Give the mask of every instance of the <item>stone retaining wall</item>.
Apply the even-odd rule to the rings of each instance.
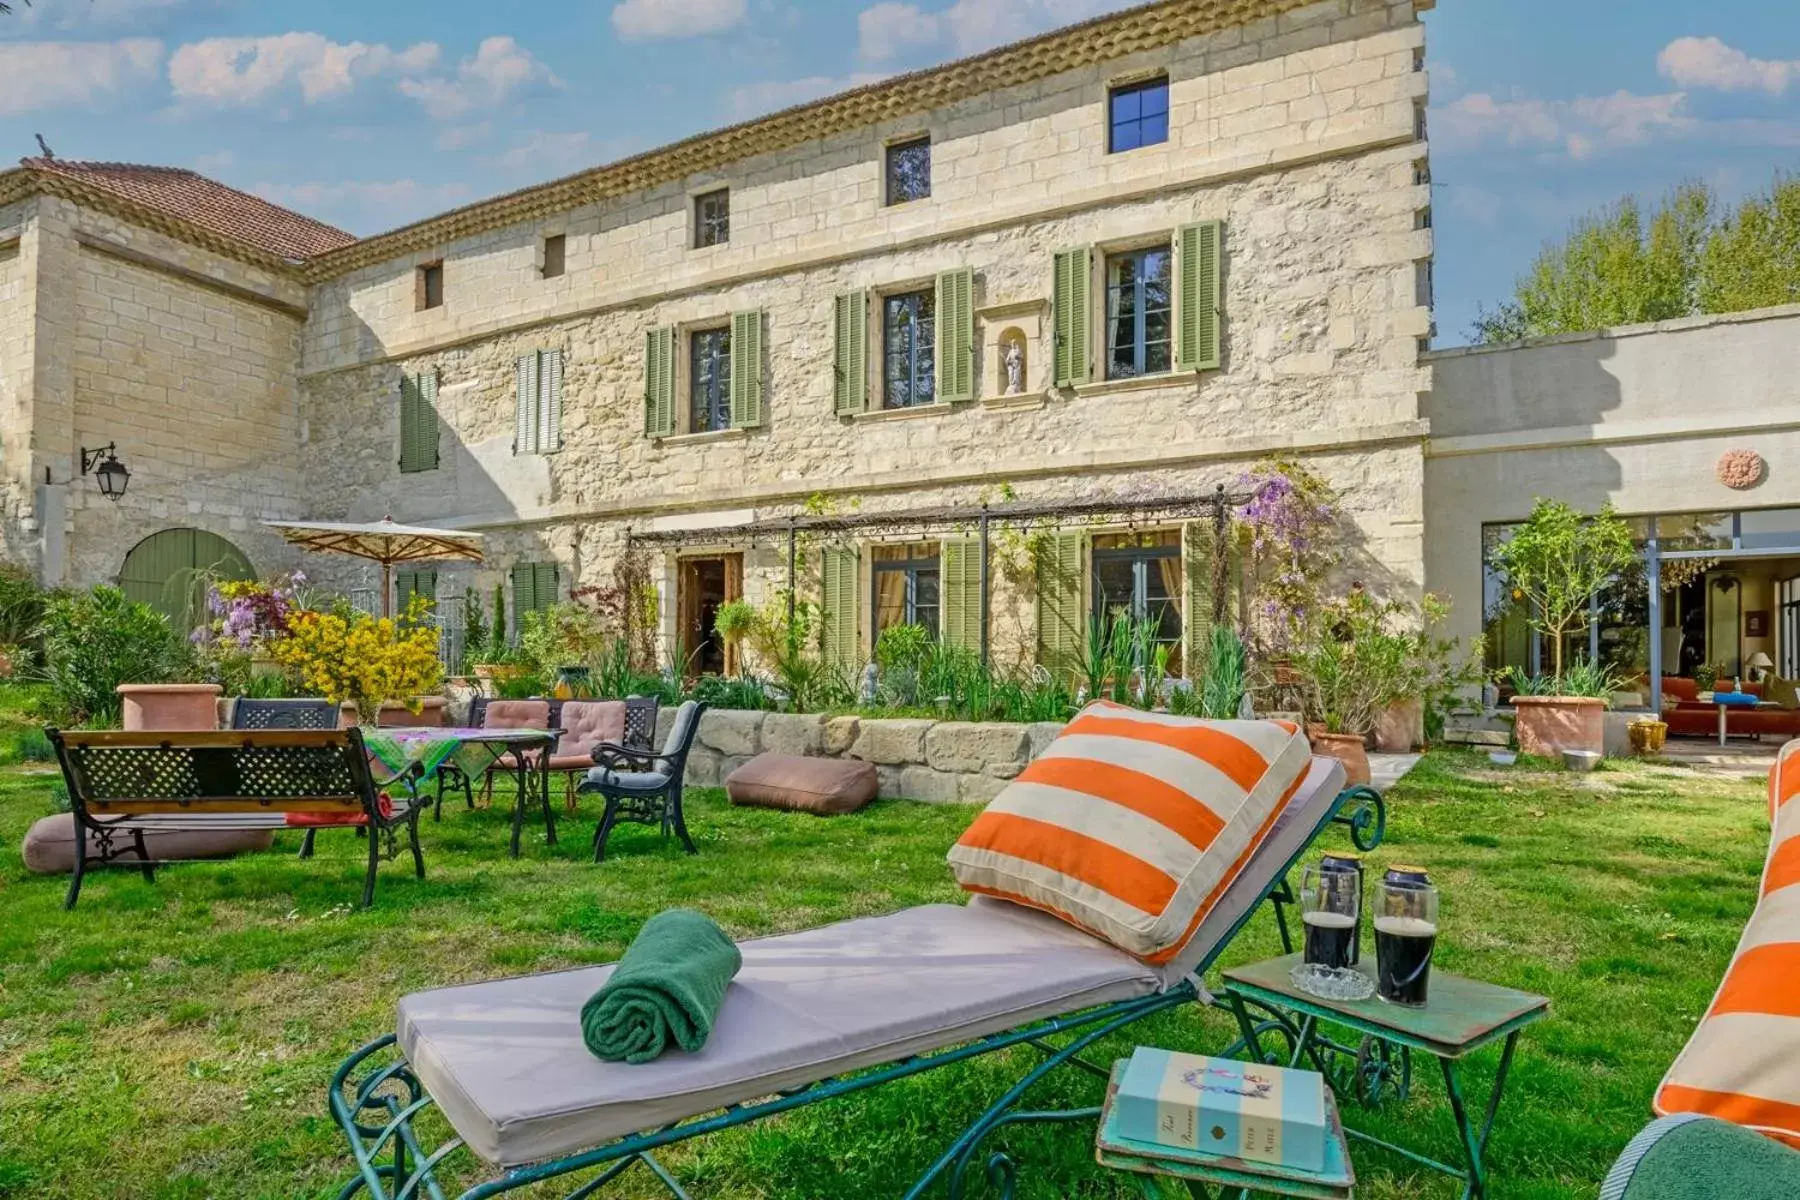
[[[1063,726],[1059,723],[1020,724],[788,714],[738,710],[710,710],[703,715],[698,739],[688,761],[685,779],[688,786],[719,787],[734,769],[761,752],[857,759],[876,765],[882,797],[937,803],[986,803],[1048,745]],[[675,711],[666,707],[659,715],[659,744],[671,725]]]

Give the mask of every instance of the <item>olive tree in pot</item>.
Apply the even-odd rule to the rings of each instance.
[[[1552,671],[1546,676],[1528,682],[1515,674],[1521,693],[1515,697],[1515,735],[1521,752],[1558,759],[1567,751],[1603,752],[1606,691],[1613,685],[1593,663],[1576,668],[1565,662],[1565,637],[1586,628],[1592,599],[1635,563],[1637,552],[1629,529],[1608,504],[1590,518],[1562,501],[1539,498],[1529,518],[1492,554],[1492,565],[1511,593],[1525,605],[1529,622],[1550,649]]]

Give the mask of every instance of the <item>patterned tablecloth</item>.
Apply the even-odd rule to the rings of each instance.
[[[547,731],[528,729],[430,728],[402,728],[365,729],[364,741],[374,765],[386,776],[376,782],[385,787],[416,769],[419,783],[433,779],[445,763],[452,760],[468,774],[476,775],[485,770],[511,746],[540,744],[549,736]]]

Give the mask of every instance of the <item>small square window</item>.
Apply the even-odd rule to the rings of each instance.
[[[416,307],[421,310],[442,307],[444,300],[443,281],[443,263],[441,262],[427,264],[418,268],[416,279]]]
[[[694,202],[695,226],[694,242],[696,249],[724,244],[729,241],[729,191],[725,188],[697,197]]]
[[[888,205],[897,205],[927,198],[931,195],[931,142],[929,136],[888,146],[886,154],[886,184]]]
[[[565,235],[558,234],[543,238],[541,276],[546,279],[559,277],[564,274],[566,245]]]
[[[1166,142],[1168,138],[1169,118],[1169,81],[1165,76],[1113,88],[1109,94],[1109,152],[1117,153]]]

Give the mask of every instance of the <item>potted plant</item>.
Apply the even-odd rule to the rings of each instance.
[[[1567,751],[1603,752],[1606,699],[1616,683],[1602,672],[1572,673],[1565,662],[1564,638],[1586,626],[1592,599],[1636,562],[1637,552],[1629,529],[1607,504],[1591,519],[1561,501],[1539,498],[1528,520],[1492,553],[1492,564],[1509,590],[1524,603],[1529,622],[1551,651],[1552,670],[1545,678],[1528,680],[1515,672],[1515,735],[1522,753],[1559,759]]]
[[[503,684],[525,677],[529,670],[520,651],[509,643],[506,633],[507,625],[504,585],[497,585],[494,590],[493,617],[491,625],[479,620],[471,624],[470,629],[478,628],[487,635],[479,645],[472,637],[465,650],[475,675],[488,695],[495,695]],[[471,612],[480,612],[480,601],[471,596]]]
[[[376,617],[341,606],[329,612],[299,609],[288,616],[289,636],[272,644],[272,653],[306,690],[339,704],[353,705],[361,724],[376,726],[384,706],[402,705],[415,714],[421,710],[424,697],[440,689],[444,675],[438,652],[439,630],[428,618],[430,602],[418,595],[399,618]]]
[[[1350,786],[1366,784],[1372,779],[1365,744],[1379,714],[1396,692],[1402,635],[1389,633],[1387,625],[1400,606],[1379,604],[1358,587],[1345,598],[1327,604],[1316,627],[1313,644],[1296,657],[1308,699],[1308,734],[1316,753],[1343,762]]]
[[[1451,612],[1449,601],[1427,592],[1416,618],[1396,605],[1396,625],[1401,626],[1390,649],[1393,661],[1390,695],[1377,715],[1373,731],[1376,750],[1387,753],[1406,753],[1416,748],[1427,738],[1427,714],[1441,714],[1457,694],[1484,681],[1481,638],[1465,651],[1456,639],[1442,636],[1439,631]]]

